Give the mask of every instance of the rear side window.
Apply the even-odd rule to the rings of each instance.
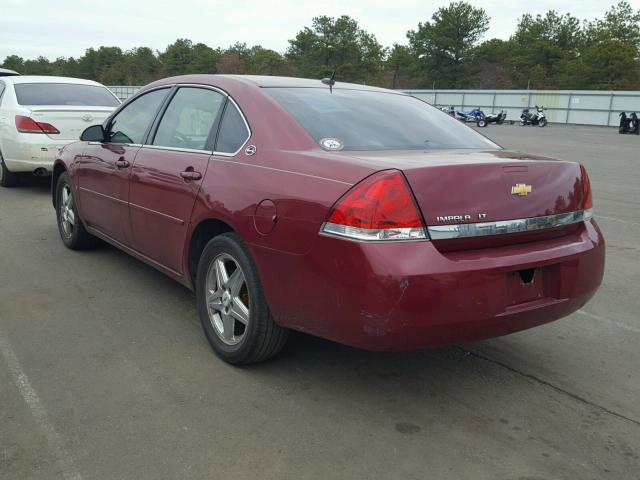
[[[59,105],[82,106],[106,106],[110,107],[119,105],[119,101],[114,96],[108,89],[102,86],[74,84],[42,83],[20,83],[15,85],[15,90],[18,104],[31,106],[36,105]]]
[[[245,122],[242,116],[233,102],[229,101],[225,110],[223,118],[221,123],[215,150],[218,152],[229,153],[234,153],[239,150],[249,137],[249,131]]]
[[[205,150],[210,131],[224,103],[225,97],[221,94],[213,90],[193,87],[182,87],[176,93],[165,111],[159,124],[154,138],[153,145],[189,149]]]
[[[462,123],[420,100],[410,96],[381,91],[340,89],[334,88],[332,93],[328,88],[264,88],[265,92],[276,100],[323,148],[334,150],[449,149],[463,148],[476,149],[494,149],[498,146]]]
[[[142,144],[147,130],[155,118],[158,111],[168,92],[168,88],[155,90],[138,97],[120,111],[112,120],[110,124],[110,143],[118,143]]]

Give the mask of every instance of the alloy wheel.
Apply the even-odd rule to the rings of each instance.
[[[237,260],[227,253],[221,253],[211,262],[208,269],[205,288],[207,309],[210,323],[219,338],[227,345],[236,345],[243,340],[250,320],[249,299],[249,294],[244,273]]]
[[[74,230],[76,218],[73,209],[73,198],[69,184],[64,184],[61,194],[60,214],[60,221],[64,235],[68,238],[72,236]]]

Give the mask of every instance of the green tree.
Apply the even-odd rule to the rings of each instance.
[[[123,58],[123,67],[125,78],[125,84],[130,85],[143,85],[152,81],[160,77],[161,64],[151,48],[145,47],[138,47],[125,52]]]
[[[78,59],[77,66],[77,72],[79,77],[98,81],[110,85],[125,84],[125,74],[123,66],[124,62],[124,58],[122,50],[118,47],[106,47],[102,46],[97,49],[91,48],[86,50],[84,55]]]
[[[158,55],[158,59],[161,65],[161,71],[162,75],[168,76],[201,73],[205,74],[210,73],[217,73],[216,65],[222,54],[219,50],[215,50],[202,43],[194,44],[191,40],[185,39],[178,39],[174,43],[169,45],[163,52]]]
[[[640,50],[640,10],[634,11],[631,5],[625,1],[620,1],[606,12],[604,18],[590,22],[585,26],[586,36],[590,43],[606,40],[616,40],[634,45]]]
[[[24,59],[16,55],[7,56],[2,64],[2,68],[10,69],[16,71],[20,73],[24,70]]]
[[[281,54],[273,50],[263,48],[259,46],[256,46],[251,49],[248,73],[260,75],[287,75],[288,71],[286,60]]]
[[[489,18],[483,8],[477,8],[465,2],[459,1],[438,9],[433,15],[430,21],[419,23],[416,30],[410,30],[407,34],[410,47],[422,61],[425,84],[436,78],[438,87],[464,87],[468,81],[468,67],[474,47],[489,28]]]
[[[493,88],[508,89],[516,87],[512,77],[513,63],[514,42],[510,40],[492,39],[482,43],[473,50],[471,64],[470,63],[471,75],[469,79],[468,87],[473,88]]]
[[[523,15],[519,21],[512,39],[514,46],[514,50],[512,70],[514,80],[519,87],[529,85],[533,88],[559,88],[559,80],[563,75],[563,71],[567,63],[577,59],[584,44],[584,36],[578,19],[568,14],[560,15],[552,10],[543,15],[533,16],[529,14]]]
[[[306,27],[297,34],[295,38],[289,41],[289,46],[286,57],[295,73],[300,76],[312,78],[319,78],[329,75],[335,71],[338,80],[362,83],[373,83],[380,80],[384,55],[384,50],[373,35],[360,28],[355,20],[347,16],[335,18],[323,16],[313,18],[311,27]]]
[[[400,88],[407,88],[415,86],[415,79],[418,69],[418,59],[408,46],[402,45],[395,43],[389,52],[385,62],[385,79],[384,83],[387,87],[395,89]]]

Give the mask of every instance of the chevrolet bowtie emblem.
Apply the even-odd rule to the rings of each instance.
[[[532,185],[522,184],[519,183],[511,187],[511,195],[526,196],[532,192]]]

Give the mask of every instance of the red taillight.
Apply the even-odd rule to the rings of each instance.
[[[582,181],[583,193],[583,209],[587,210],[593,208],[592,194],[591,189],[589,177],[585,168],[583,165],[580,165]]]
[[[424,225],[411,193],[403,175],[398,170],[390,170],[377,173],[365,179],[350,190],[335,204],[327,221],[323,226],[323,232],[364,240],[395,240],[426,239]]]
[[[17,115],[15,118],[15,122],[17,130],[22,133],[53,134],[60,134],[59,130],[52,125],[48,123],[44,122],[37,122],[31,118],[26,116]]]

